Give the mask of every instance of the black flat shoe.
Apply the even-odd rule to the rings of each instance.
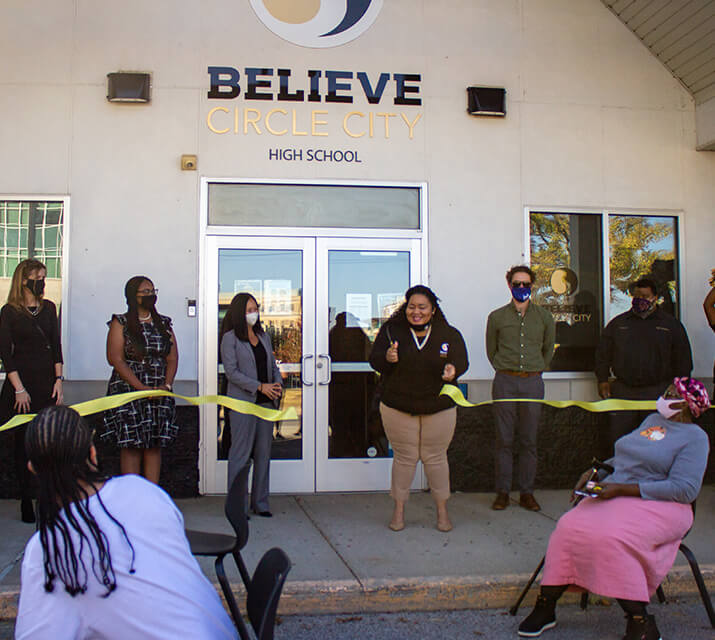
[[[259,511],[253,510],[253,513],[259,516],[269,518],[273,516],[273,514],[269,511]]]
[[[21,501],[21,518],[22,522],[27,523],[36,523],[36,518],[32,500],[28,498],[23,498]]]

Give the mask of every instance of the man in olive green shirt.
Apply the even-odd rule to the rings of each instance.
[[[543,371],[547,369],[553,356],[555,336],[555,325],[551,312],[529,301],[535,279],[533,271],[528,266],[514,266],[507,272],[506,279],[513,299],[508,304],[493,311],[488,317],[486,336],[487,357],[496,371],[492,389],[492,399],[509,398],[544,398]],[[541,508],[533,495],[537,461],[536,445],[538,424],[541,412],[541,403],[494,403],[496,435],[495,470],[496,498],[491,508],[502,511],[508,506],[512,480],[514,429],[518,424],[518,442],[519,460],[518,479],[521,507],[538,512]]]

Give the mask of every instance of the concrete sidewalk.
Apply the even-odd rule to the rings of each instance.
[[[280,607],[281,614],[302,614],[510,607],[543,554],[557,518],[567,509],[569,491],[543,491],[536,493],[543,509],[540,513],[527,512],[514,504],[504,512],[491,511],[492,494],[455,494],[450,501],[450,512],[455,528],[447,534],[436,531],[433,503],[428,493],[414,493],[408,505],[406,530],[396,533],[386,528],[391,512],[391,499],[385,494],[330,494],[271,497],[274,518],[251,517],[249,541],[243,555],[251,572],[262,554],[273,546],[283,547],[293,562]],[[22,549],[35,527],[19,522],[17,501],[0,501],[0,530],[3,536],[0,551],[0,618],[15,616]],[[712,533],[715,528],[715,487],[707,486],[699,497],[696,523],[686,541],[695,554],[711,591],[715,585],[715,547]],[[223,497],[204,497],[177,501],[189,528],[220,532],[232,531],[223,515]],[[696,585],[681,553],[663,588],[667,595],[696,594]],[[233,560],[226,559],[227,572],[238,593],[242,590]],[[212,559],[201,559],[202,568],[212,582],[216,582]]]

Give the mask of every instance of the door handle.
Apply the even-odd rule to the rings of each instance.
[[[304,354],[301,359],[301,380],[302,384],[309,387],[313,386],[313,382],[308,382],[305,378],[305,363],[310,359],[314,358],[314,354]]]
[[[320,354],[317,358],[326,359],[327,361],[327,375],[325,380],[318,383],[318,384],[323,386],[325,385],[329,385],[331,381],[332,373],[332,362],[330,356],[327,354]]]

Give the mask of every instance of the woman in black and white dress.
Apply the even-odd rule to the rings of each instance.
[[[113,369],[108,388],[108,395],[151,389],[163,389],[171,391],[178,364],[177,342],[173,332],[171,318],[159,314],[156,309],[157,292],[151,280],[144,276],[134,276],[124,286],[128,308],[126,313],[113,315],[108,325],[107,358]],[[178,428],[175,422],[175,403],[171,396],[136,400],[104,413],[105,437],[115,440],[120,450],[120,465],[122,474],[133,473],[141,475],[158,485],[161,466],[161,450],[175,440]]]

